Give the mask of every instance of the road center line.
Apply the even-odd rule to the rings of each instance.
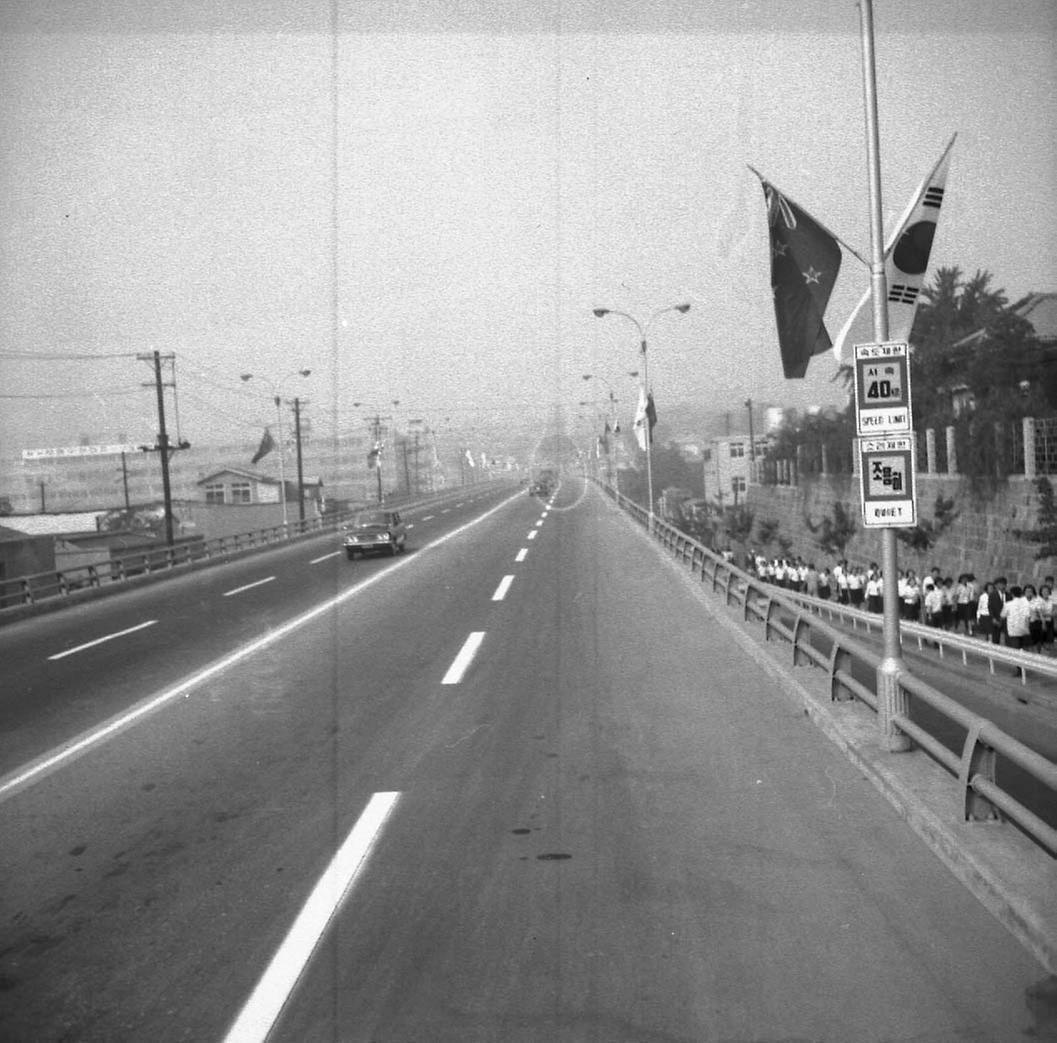
[[[47,657],[49,661],[58,660],[73,654],[151,626],[156,624],[158,620],[150,620],[140,624],[96,639]]]
[[[502,601],[505,597],[515,577],[512,575],[506,575],[501,580],[492,597],[491,601]]]
[[[515,561],[519,563],[524,561],[527,557],[528,549],[526,548],[521,548],[516,556]]]
[[[226,592],[221,596],[229,597],[254,588],[273,581],[276,577],[274,575]]]
[[[374,795],[306,900],[293,924],[225,1038],[225,1043],[263,1043],[280,1015],[325,931],[365,867],[384,826],[400,797],[400,792],[381,792]]]
[[[316,564],[329,559],[339,556],[342,552],[338,550],[310,560],[309,564]]]
[[[471,632],[466,641],[442,680],[441,684],[448,685],[459,684],[478,651],[485,635],[485,632]]]
[[[423,522],[431,520],[436,516],[432,514],[425,516],[422,519]]]
[[[537,534],[536,530],[533,530],[527,533],[527,540],[531,540],[535,538]]]

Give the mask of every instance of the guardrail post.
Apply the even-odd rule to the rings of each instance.
[[[965,821],[1000,821],[1002,816],[999,810],[989,801],[974,790],[971,784],[975,776],[995,783],[996,759],[995,751],[980,740],[980,732],[986,722],[976,721],[968,731],[963,750],[959,783],[963,797],[963,812]]]
[[[31,584],[28,579],[23,578],[21,581],[21,592],[22,602],[25,604],[34,604],[34,596]]]
[[[831,701],[854,701],[854,695],[845,688],[838,675],[840,672],[849,673],[853,663],[853,659],[849,651],[841,646],[838,641],[834,641],[831,651],[829,668],[830,680],[830,693]]]
[[[772,637],[772,616],[775,605],[774,598],[768,597],[764,616],[765,640],[770,641]]]
[[[794,623],[792,636],[793,664],[794,667],[806,664],[811,665],[811,659],[801,652],[800,648],[801,632],[806,629],[810,634],[810,628],[806,626],[806,622],[803,614],[798,613]]]

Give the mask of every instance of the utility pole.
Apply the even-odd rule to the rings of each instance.
[[[300,399],[295,396],[293,403],[295,422],[296,455],[297,467],[299,519],[303,525],[305,519],[304,494],[304,486],[301,433]]]
[[[376,453],[375,459],[377,486],[377,499],[380,506],[383,502],[382,474],[381,465],[381,447],[380,443],[381,421],[380,415],[376,414],[373,434]]]
[[[174,534],[169,460],[171,451],[190,448],[190,442],[182,441],[177,445],[170,447],[166,425],[164,399],[164,384],[162,379],[161,358],[160,352],[156,350],[149,354],[137,355],[137,359],[153,363],[158,412],[159,428],[156,444],[152,446],[139,446],[143,452],[159,451],[162,470],[165,528],[167,546],[174,545]],[[166,356],[166,360],[171,360],[175,357],[171,354]]]
[[[755,451],[754,440],[753,417],[753,404],[750,396],[745,403],[748,413],[749,439],[749,483],[755,482]]]
[[[130,510],[130,502],[126,453],[122,451],[121,456],[124,498],[126,515]]]

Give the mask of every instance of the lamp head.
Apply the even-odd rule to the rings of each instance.
[[[299,375],[303,377],[307,377],[311,374],[311,369],[306,368],[299,371]]]
[[[240,375],[240,379],[245,382],[253,378],[253,373],[244,373]]]
[[[596,308],[592,310],[594,315],[599,318],[603,317],[609,313],[609,309],[603,308]]]
[[[676,306],[675,310],[685,315],[690,309],[691,305],[689,303],[685,303]]]

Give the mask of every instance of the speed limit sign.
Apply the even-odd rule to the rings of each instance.
[[[868,436],[911,432],[911,416],[909,354],[908,345],[904,341],[854,345],[855,371],[856,428],[858,436]]]

